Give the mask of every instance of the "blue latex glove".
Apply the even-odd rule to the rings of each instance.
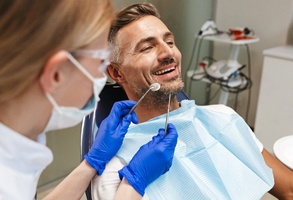
[[[158,135],[154,136],[150,142],[142,146],[132,159],[129,164],[118,171],[121,180],[124,176],[131,186],[138,192],[143,196],[146,187],[161,175],[167,172],[171,166],[175,148],[177,141],[178,135],[176,130],[173,124],[168,124],[167,134],[164,138],[164,129],[159,129]]]
[[[101,123],[94,143],[88,153],[84,157],[91,166],[96,169],[99,176],[104,172],[105,166],[119,150],[122,144],[125,135],[131,122],[138,123],[138,119],[134,111],[130,114],[127,114],[135,104],[135,101],[126,100],[126,101],[115,102],[108,117],[104,119]]]

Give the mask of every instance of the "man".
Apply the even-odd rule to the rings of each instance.
[[[164,125],[168,102],[169,93],[172,96],[169,121],[175,125],[179,135],[172,166],[169,171],[147,187],[144,199],[243,199],[259,199],[268,191],[279,199],[293,199],[293,173],[279,162],[265,150],[243,119],[231,109],[223,105],[203,106],[196,106],[193,101],[186,101],[178,102],[174,96],[184,87],[181,77],[181,54],[174,43],[174,36],[161,20],[155,7],[150,4],[145,3],[131,6],[119,12],[111,27],[109,41],[115,46],[115,52],[111,64],[108,68],[109,76],[123,87],[129,99],[137,101],[148,90],[150,85],[156,82],[161,85],[160,90],[148,93],[135,111],[139,120],[139,124],[131,126],[121,148],[115,157],[109,162],[103,175],[94,180],[92,190],[94,199],[112,199],[114,193],[125,173],[125,166],[130,160],[141,144],[153,136],[146,133]],[[104,192],[108,195],[101,196]]]

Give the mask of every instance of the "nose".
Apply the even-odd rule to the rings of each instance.
[[[166,43],[164,42],[163,42],[159,45],[158,52],[158,61],[160,62],[166,59],[169,59],[174,57],[174,52],[173,48]]]

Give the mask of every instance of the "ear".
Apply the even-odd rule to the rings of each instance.
[[[110,77],[116,82],[120,84],[124,83],[125,82],[127,81],[125,80],[124,77],[123,71],[122,73],[120,69],[119,71],[119,66],[117,64],[111,63],[107,68],[107,72]]]
[[[60,85],[62,76],[61,69],[65,64],[64,62],[67,60],[68,60],[66,51],[59,51],[55,53],[54,53],[46,62],[41,75],[40,78],[40,84],[44,91],[47,92],[51,93]]]

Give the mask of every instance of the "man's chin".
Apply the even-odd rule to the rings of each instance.
[[[184,83],[180,80],[177,79],[177,81],[173,81],[173,82],[168,84],[167,86],[166,84],[166,91],[169,95],[170,93],[172,94],[176,94],[183,89]]]

